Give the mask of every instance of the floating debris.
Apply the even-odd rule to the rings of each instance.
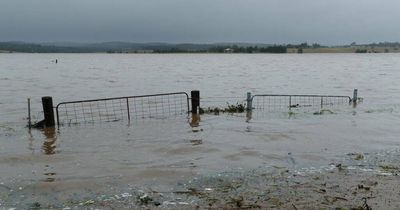
[[[85,206],[90,205],[95,203],[95,201],[93,200],[88,200],[84,202],[79,204],[81,206]]]
[[[121,197],[125,198],[130,197],[132,197],[132,194],[128,193],[123,193],[122,192]]]
[[[161,204],[164,205],[175,205],[178,203],[169,201],[165,201]]]
[[[199,113],[202,114],[211,114],[218,115],[221,113],[241,113],[245,112],[246,108],[246,104],[238,103],[235,105],[227,103],[227,107],[222,107],[224,108],[218,107],[209,107],[204,109],[202,108],[199,109]]]
[[[389,175],[394,175],[396,176],[400,174],[400,168],[399,166],[391,165],[380,165],[379,167],[385,172],[391,174]],[[382,174],[384,174],[383,172]]]
[[[150,204],[153,200],[148,194],[144,194],[144,195],[138,197],[139,203],[141,205],[146,205]]]
[[[356,160],[363,160],[364,159],[364,155],[360,153],[350,153],[347,155],[352,156],[353,156],[353,159]]]
[[[312,114],[317,115],[330,114],[334,114],[334,112],[328,109],[322,109],[322,110],[315,112]]]
[[[191,144],[195,146],[198,145],[203,144],[203,140],[201,139],[193,139],[195,140],[190,140],[190,143],[193,143]]]
[[[31,204],[30,209],[33,210],[37,210],[41,209],[41,204],[37,202],[33,202],[35,203]]]

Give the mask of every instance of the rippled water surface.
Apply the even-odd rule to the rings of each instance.
[[[314,165],[330,161],[336,157],[347,153],[377,151],[399,146],[400,124],[400,54],[307,54],[301,55],[187,54],[154,55],[126,54],[0,54],[0,182],[6,185],[30,186],[30,190],[43,189],[53,184],[63,190],[74,183],[99,183],[112,180],[118,183],[129,181],[140,183],[159,181],[165,183],[187,178],[202,173],[240,168],[251,168],[278,165],[294,167]],[[292,114],[284,111],[266,114],[255,110],[252,119],[247,122],[245,114],[202,115],[198,126],[193,126],[193,118],[184,116],[156,119],[62,126],[58,129],[34,130],[30,131],[25,127],[27,123],[27,98],[32,98],[32,113],[34,120],[40,120],[42,116],[40,100],[42,96],[52,96],[56,104],[64,101],[182,91],[201,90],[201,105],[205,107],[210,105],[243,102],[248,91],[254,94],[316,94],[351,95],[354,88],[359,89],[359,96],[364,97],[364,102],[356,107],[344,106],[333,109],[333,114],[315,115],[311,112],[296,112]]]

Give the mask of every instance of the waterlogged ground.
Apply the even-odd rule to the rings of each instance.
[[[0,208],[35,209],[124,209],[147,208],[178,209],[209,208],[344,209],[399,209],[399,140],[400,98],[396,95],[400,90],[397,82],[400,78],[400,60],[398,54],[372,55],[88,55],[64,55],[0,54]],[[199,117],[186,116],[105,123],[66,125],[57,129],[31,130],[26,129],[26,98],[31,97],[34,120],[41,120],[40,96],[52,95],[56,103],[66,100],[72,100],[181,91],[200,89],[203,107],[215,105],[224,106],[243,102],[247,91],[257,94],[274,93],[351,95],[354,87],[365,100],[355,108],[347,105],[329,108],[321,115],[300,110],[269,112],[254,110],[250,119],[248,114],[206,114]],[[57,57],[59,64],[52,62]]]
[[[385,136],[385,145],[380,134],[367,131],[375,111],[367,110],[360,103],[359,108],[343,107],[342,111],[320,115],[309,113],[255,115],[250,121],[242,114],[200,115],[200,121],[189,117],[164,120],[150,120],[128,124],[121,122],[67,126],[57,129],[33,130],[27,134],[26,147],[30,149],[30,154],[19,154],[14,151],[4,151],[0,160],[2,171],[0,192],[2,206],[24,208],[39,206],[45,208],[98,208],[102,209],[159,208],[224,208],[276,208],[280,209],[329,208],[355,208],[367,205],[381,209],[396,209],[398,205],[399,158],[396,143],[396,129],[384,124],[379,128],[389,131]],[[4,137],[6,141],[12,139],[16,132],[9,129]],[[357,137],[352,134],[369,132],[368,136]],[[333,127],[342,131],[333,133],[329,130]]]
[[[60,181],[56,183],[37,182],[26,185],[19,183],[14,183],[8,186],[2,182],[0,194],[5,208],[16,207],[23,209],[134,209],[142,208],[149,209],[205,209],[209,208],[236,209],[347,209],[396,209],[400,208],[398,187],[399,189],[400,158],[398,149],[371,153],[350,153],[340,158],[336,158],[335,162],[317,167],[260,166],[252,169],[234,169],[216,172],[198,174],[186,177],[178,170],[168,170],[170,173],[156,169],[146,173],[146,178],[119,176],[111,178],[103,178],[93,177],[89,179],[70,181]]]

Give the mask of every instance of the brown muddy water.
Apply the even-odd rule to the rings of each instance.
[[[132,190],[155,189],[167,191],[196,177],[232,171],[243,171],[281,167],[293,169],[312,170],[336,161],[351,153],[382,153],[399,147],[400,121],[400,54],[368,54],[364,55],[342,54],[270,55],[235,55],[205,54],[142,55],[72,54],[0,54],[0,208],[26,208],[37,203],[58,207],[79,205],[79,201],[92,201],[93,197],[114,195],[133,196],[126,191]],[[198,126],[194,127],[191,116],[144,120],[62,126],[57,129],[27,130],[27,98],[33,99],[32,112],[34,121],[42,118],[40,98],[47,95],[53,96],[54,102],[170,92],[201,90],[202,106],[234,104],[243,102],[248,91],[254,94],[317,94],[352,95],[353,88],[358,88],[360,96],[365,100],[355,108],[348,106],[335,107],[327,114],[315,115],[311,112],[295,111],[293,115],[285,111],[266,113],[255,110],[251,121],[246,120],[245,114],[202,115]]]

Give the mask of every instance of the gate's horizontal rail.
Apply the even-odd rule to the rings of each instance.
[[[88,102],[103,101],[110,100],[114,100],[130,98],[138,98],[151,97],[160,96],[175,95],[182,94],[186,95],[187,99],[189,99],[189,97],[187,93],[185,92],[175,92],[173,93],[166,93],[160,94],[142,95],[135,96],[117,97],[110,98],[94,99],[82,100],[78,101],[74,101],[62,102],[57,105],[56,108],[61,105],[66,104],[77,103]]]
[[[351,100],[352,100],[350,96],[333,95],[290,95],[274,94],[255,94],[257,95],[253,95],[253,99],[254,97],[267,96],[281,96],[286,97],[284,96],[288,97],[292,96],[293,97],[318,97],[322,98],[320,97],[326,98],[330,97],[345,98],[349,99],[349,102],[351,102]]]

